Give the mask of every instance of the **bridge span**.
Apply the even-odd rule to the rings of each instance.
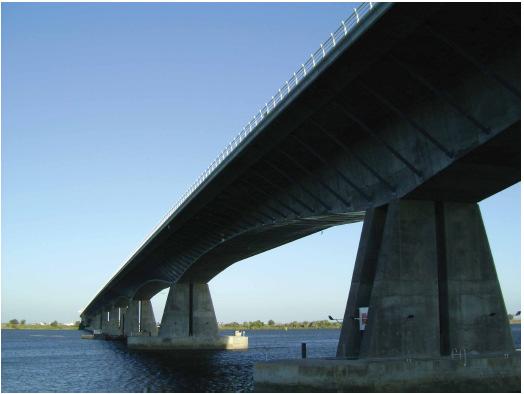
[[[337,354],[347,364],[335,366],[341,375],[352,376],[352,368],[372,360],[402,360],[391,369],[405,371],[405,359],[422,358],[433,361],[421,367],[424,382],[441,382],[444,376],[459,385],[477,381],[470,371],[449,363],[458,348],[475,355],[485,384],[496,384],[501,375],[515,383],[520,377],[520,358],[516,357],[496,272],[477,203],[520,180],[520,5],[487,3],[470,5],[364,3],[310,56],[205,172],[81,313],[84,325],[115,335],[128,336],[128,343],[144,343],[143,333],[158,337],[155,343],[217,336],[217,324],[207,283],[232,263],[330,227],[365,220]],[[274,374],[275,369],[296,371],[296,365],[271,363],[258,366],[256,378],[262,384],[290,385],[299,380],[328,389],[367,387],[361,380],[312,381],[306,372]],[[149,299],[168,286],[170,291],[158,333]],[[362,335],[355,319],[361,306],[369,306],[369,323]],[[315,366],[333,372],[334,366]],[[378,372],[367,369],[366,377]]]

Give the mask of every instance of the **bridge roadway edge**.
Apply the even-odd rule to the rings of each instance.
[[[488,89],[488,84],[494,82],[476,67],[474,77],[453,80],[452,74],[446,85],[430,86],[433,101],[429,102],[429,94],[417,85],[431,85],[432,70],[425,74],[424,64],[416,55],[401,57],[398,50],[383,63],[395,66],[401,78],[410,84],[403,86],[423,95],[412,105],[417,109],[422,109],[421,114],[414,114],[412,106],[403,114],[425,126],[407,138],[393,127],[386,127],[381,136],[394,147],[394,158],[387,163],[397,167],[388,174],[390,182],[400,180],[395,198],[389,199],[386,208],[379,203],[365,216],[370,219],[379,209],[386,209],[389,215],[401,204],[398,199],[419,200],[418,204],[405,202],[414,208],[409,210],[415,216],[419,210],[415,205],[434,204],[413,229],[425,229],[427,239],[417,241],[418,249],[412,245],[401,249],[412,253],[399,259],[395,254],[395,240],[406,238],[393,231],[385,231],[386,223],[379,226],[379,232],[387,236],[375,242],[377,249],[390,250],[381,254],[392,257],[390,261],[379,255],[367,257],[368,280],[354,276],[339,347],[339,360],[286,361],[257,365],[255,377],[259,384],[296,385],[293,390],[311,382],[310,391],[330,391],[354,389],[364,391],[396,390],[403,379],[411,380],[400,389],[418,391],[417,387],[425,387],[430,391],[513,391],[517,380],[520,382],[520,356],[508,344],[508,326],[500,321],[506,314],[499,286],[481,219],[474,215],[477,225],[469,227],[460,221],[455,223],[462,232],[456,235],[457,240],[467,239],[470,234],[480,237],[466,251],[449,241],[449,248],[435,246],[436,239],[441,243],[447,236],[446,223],[453,222],[453,217],[443,221],[438,218],[446,204],[466,203],[473,212],[475,203],[520,180],[520,170],[514,164],[516,154],[520,162],[520,92],[517,100],[499,84]],[[264,149],[259,142],[277,134],[277,127],[258,137],[250,148],[229,157],[225,164],[236,160],[237,168],[228,170],[242,172],[237,165],[246,164],[253,167],[253,163],[237,159],[247,152],[255,153],[250,159],[264,158]],[[355,326],[355,306],[370,305],[370,317],[367,335],[363,338],[346,328]],[[512,83],[520,85],[520,74],[513,73],[514,57],[508,57],[509,61],[503,64],[498,59],[489,65]],[[448,280],[449,276],[461,264],[451,264],[458,255],[470,260],[471,264],[466,264],[468,272],[458,273],[475,280]],[[400,274],[412,278],[411,285],[405,280],[384,279],[374,280],[380,271],[394,272],[397,268],[391,261],[407,269]],[[435,136],[451,146],[450,160],[445,161],[446,151],[440,148],[436,149],[429,140],[424,140],[424,128],[434,132]],[[266,227],[278,237],[283,235],[276,230],[283,223],[262,224],[240,246],[244,247],[257,237],[262,238],[263,234],[258,229]],[[115,298],[125,292],[108,292],[92,310],[95,322],[100,308],[113,303]],[[361,147],[374,140],[362,142],[364,133],[352,124],[353,128],[346,129]],[[192,270],[196,263],[176,279],[192,280],[205,270]],[[329,135],[343,116],[333,117],[333,111],[327,112]],[[210,246],[219,253],[225,239],[219,228],[220,238]],[[191,204],[211,202],[211,196],[196,195]],[[300,144],[301,138],[310,143],[306,125],[304,134],[295,133],[292,137]],[[209,260],[221,269],[228,266],[218,261],[217,254],[210,253]],[[424,231],[406,231],[408,240],[423,236]],[[479,280],[482,286],[476,289],[473,285],[480,271],[488,280]],[[388,81],[389,77],[376,73],[377,85]],[[141,260],[153,268],[153,255],[149,254]],[[307,119],[310,108],[307,102],[302,111],[302,120]],[[414,180],[425,172],[427,177],[414,188]],[[428,282],[410,276],[423,271]],[[164,231],[155,243],[166,242],[168,231]],[[336,96],[332,91],[319,89],[315,93]],[[345,184],[342,176],[327,185]],[[344,197],[350,196],[346,189],[334,187]],[[427,266],[421,263],[417,253],[425,254]],[[137,298],[147,299],[153,286]],[[343,209],[352,209],[353,194]],[[355,84],[365,86],[371,78],[364,78]],[[313,180],[320,183],[327,173],[318,171],[322,175]],[[393,9],[398,19],[401,7],[394,6]],[[314,192],[328,194],[320,185]],[[131,280],[120,287],[134,288]],[[384,162],[379,149],[373,153]],[[342,175],[351,177],[356,173],[349,171]],[[206,259],[199,256],[192,261],[200,262]],[[292,122],[288,119],[281,124],[292,126]],[[379,141],[374,143],[382,149],[385,144]],[[452,386],[441,380],[446,375]],[[184,215],[197,212],[195,206]],[[463,305],[468,305],[470,312],[464,313]],[[334,105],[345,111],[340,101]],[[271,202],[273,206],[281,202],[276,198]],[[329,163],[336,167],[340,163],[334,160]],[[364,381],[358,381],[361,375],[368,376]],[[484,254],[473,256],[480,248]],[[137,281],[149,279],[137,275]],[[291,221],[284,214],[282,222]],[[434,107],[433,113],[429,114],[428,107]],[[357,294],[351,302],[353,290]],[[453,338],[461,338],[454,345]],[[354,65],[348,63],[346,71]],[[215,174],[217,179],[225,173]],[[366,249],[364,241],[359,247]],[[346,357],[358,357],[352,361]],[[478,333],[479,327],[486,331]],[[438,65],[445,66],[445,60]]]
[[[197,266],[202,266],[205,259],[201,251],[207,252],[222,246],[225,243],[219,239],[218,234],[214,234],[215,240],[211,242],[208,240],[202,240],[203,245],[199,244],[195,246],[194,250],[186,251],[189,256],[173,256],[172,260],[178,259],[173,264],[169,261],[165,262],[166,265],[161,267],[159,265],[164,264],[163,260],[170,260],[165,257],[168,253],[169,249],[157,247],[159,242],[164,242],[167,244],[176,242],[176,234],[172,234],[171,239],[165,239],[169,231],[173,232],[173,225],[171,230],[164,229],[155,242],[158,250],[154,253],[150,251],[146,253],[134,262],[136,263],[140,262],[143,267],[147,262],[147,267],[150,272],[156,272],[160,273],[154,278],[160,280],[166,279],[164,283],[167,283],[171,280],[173,283],[179,280],[191,280],[193,274],[201,274],[198,272]],[[151,274],[152,278],[145,277],[143,270],[135,270],[138,272],[128,272],[127,277],[122,278],[118,277],[113,278],[108,285],[111,289],[106,292],[106,294],[98,294],[90,305],[93,307],[85,313],[95,314],[97,309],[108,303],[112,303],[115,298],[122,295],[127,296],[132,295],[138,285],[142,285],[141,281],[151,279],[155,276]],[[506,187],[519,180],[519,175],[509,168],[505,169],[501,168],[499,172],[499,170],[494,171],[490,178],[491,184],[483,185],[481,186],[488,190],[481,193],[474,191],[478,194],[474,194],[467,196],[470,200],[473,199],[483,198]],[[435,193],[433,189],[424,186],[420,187],[416,190],[413,190],[414,184],[412,179],[417,178],[407,169],[403,169],[392,174],[398,179],[401,179],[403,183],[407,184],[410,187],[399,185],[398,184],[397,197],[402,197],[406,193],[415,192],[416,196],[411,196],[416,199],[418,195],[427,198],[428,193]],[[452,182],[444,182],[448,185],[463,185],[467,180],[471,181],[475,180],[480,184],[479,180],[483,179],[483,173],[475,177],[467,176],[468,171],[455,171],[462,176],[450,177],[447,175],[450,171],[445,170],[439,162],[440,168],[435,168],[435,171],[440,171],[436,174],[442,178],[447,179],[449,178],[453,180]],[[228,164],[228,160],[234,160],[236,154],[246,153],[249,150],[249,157],[256,157],[260,156],[262,150],[261,143],[262,140],[257,136],[257,140],[253,139],[254,145],[252,149],[244,149],[238,152],[234,152],[224,163]],[[413,158],[415,164],[418,164],[422,167],[426,165],[425,160],[418,163],[416,162],[420,159],[416,156],[422,157],[421,154],[410,152],[408,145],[406,150],[399,149],[398,152],[409,158]],[[488,138],[482,135],[479,137],[480,141],[479,143],[482,143],[499,134],[505,132],[501,129],[496,127]],[[238,257],[234,256],[236,260],[234,260],[227,255],[231,263],[268,249],[272,246],[266,246],[265,249],[248,253]],[[373,204],[377,204],[380,205],[387,202],[381,190],[377,188],[374,192],[380,201],[373,201]],[[335,206],[335,211],[328,214],[332,215],[344,212],[343,208],[345,208],[345,213],[352,208]],[[302,236],[324,229],[318,225],[318,228],[314,228],[308,232],[303,232],[297,235]],[[209,260],[204,262],[209,266],[214,264],[221,269],[227,267],[227,265],[221,265],[212,260],[210,265]],[[327,193],[322,189],[322,185],[316,185],[316,189],[310,189],[317,193],[323,192],[329,196],[329,192]],[[339,179],[334,179],[328,186],[333,187],[332,184],[343,184],[345,180]],[[431,152],[427,151],[431,144],[426,142],[429,147],[423,146],[423,153],[429,157]],[[457,160],[462,160],[461,155],[468,152],[461,150],[454,159]],[[200,203],[204,203],[201,196],[195,196],[195,204],[200,201],[197,205],[201,205]],[[335,190],[339,193],[348,193],[347,188],[342,188]],[[513,121],[511,117],[515,118],[516,114],[508,112],[508,121]],[[281,237],[281,234],[277,234],[272,241],[275,245],[273,246],[279,246],[275,238]],[[417,136],[412,145],[420,144],[425,141],[420,141]],[[238,164],[243,164],[245,161],[245,156],[242,160],[234,166],[238,171]],[[224,169],[224,175],[231,175],[231,173],[226,174],[226,170],[232,170],[227,165]],[[440,161],[439,157],[435,155],[436,159],[432,158],[428,162],[433,161]],[[268,233],[272,232],[271,225],[264,224],[269,229]],[[422,171],[429,171],[433,170],[430,166],[426,169],[422,168]],[[286,222],[287,218],[279,223],[277,220],[277,227],[281,224]],[[274,137],[276,131],[274,130],[266,135],[273,135]],[[453,143],[454,139],[445,140],[446,143]],[[259,137],[263,137],[269,129],[264,131]],[[211,275],[216,275],[219,270],[215,270]],[[357,174],[348,173],[350,177],[353,176],[357,176]],[[355,208],[367,209],[360,205]],[[442,125],[437,123],[435,130]],[[364,179],[364,183],[370,182],[368,179]],[[255,231],[255,236],[260,235],[259,239],[263,234],[257,234]],[[158,271],[154,271],[155,266],[158,266]],[[292,126],[289,121],[284,124]],[[433,125],[429,124],[427,126],[431,129]],[[391,164],[396,165],[395,160],[393,160]],[[217,178],[222,172],[221,172],[216,174]],[[272,202],[274,205],[280,203],[278,202]],[[503,176],[506,173],[512,176]],[[393,8],[393,12],[397,6],[396,4]],[[479,107],[481,113],[484,109]],[[452,127],[456,125],[450,124],[449,127]],[[397,11],[397,17],[401,12]],[[356,72],[352,68],[351,73]],[[315,93],[321,93],[324,91],[318,91]],[[400,139],[400,135],[394,138]],[[285,241],[290,242],[293,238]],[[223,229],[219,229],[220,232],[224,231]],[[473,169],[478,172],[478,168]],[[145,295],[143,299],[148,299]],[[353,61],[350,66],[353,67]],[[311,99],[311,93],[308,98]],[[493,180],[498,180],[498,182],[494,182]],[[311,187],[314,185],[305,185]],[[172,275],[170,279],[167,276]],[[230,237],[225,240],[229,241]],[[389,15],[390,11],[385,15]],[[329,174],[321,174],[325,176]],[[155,245],[151,244],[151,248]],[[169,286],[166,284],[164,288]],[[160,276],[165,274],[165,277]],[[457,127],[462,125],[458,124]],[[199,239],[196,235],[195,238]],[[229,228],[225,230],[231,230]],[[446,137],[445,133],[443,136]],[[390,130],[385,130],[389,132]],[[511,145],[516,146],[516,144]],[[453,190],[452,192],[456,194]]]

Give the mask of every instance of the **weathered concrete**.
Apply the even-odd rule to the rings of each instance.
[[[110,313],[111,309],[111,307],[107,307],[102,310],[101,317],[101,329],[102,333],[108,333],[110,329],[110,323],[108,317]]]
[[[368,321],[360,351],[360,357],[421,356],[440,356],[439,327],[439,303],[435,211],[435,203],[426,201],[407,201],[401,200],[388,205],[381,245],[377,257],[376,270],[369,304],[360,306],[369,306]]]
[[[158,329],[156,323],[154,314],[150,300],[130,300],[127,308],[124,314],[124,336],[147,335],[154,336],[158,335]]]
[[[218,327],[211,296],[208,285],[204,283],[178,283],[170,288],[159,332],[159,336],[166,338],[182,338],[191,336],[202,337],[218,337]]]
[[[364,224],[337,352],[338,360],[307,360],[264,363],[256,365],[255,381],[259,390],[294,391],[518,391],[520,387],[520,353],[515,351],[502,295],[478,204],[409,200],[397,200],[386,206],[368,211]],[[361,332],[357,321],[359,307],[369,307],[367,327]]]
[[[128,337],[133,335],[137,335],[139,332],[139,309],[138,305],[139,301],[137,300],[130,300],[127,308],[124,315],[124,335]]]
[[[369,212],[364,225],[337,353],[338,357],[411,357],[416,356],[433,357],[450,354],[453,349],[465,349],[476,354],[513,351],[513,341],[497,276],[479,209],[477,204],[400,200]],[[368,324],[363,335],[358,329],[358,307],[370,306]]]
[[[158,329],[155,318],[151,302],[150,300],[141,300],[140,303],[141,307],[140,320],[140,333],[146,333],[151,336],[158,336]]]
[[[88,315],[121,297],[134,297],[141,288],[139,299],[151,297],[165,283],[192,282],[206,283],[230,265],[251,256],[332,226],[362,220],[362,211],[382,206],[398,198],[471,202],[478,202],[520,180],[520,68],[520,9],[518,4],[485,3],[477,6],[440,4],[377,4],[369,17],[363,17],[354,34],[348,34],[283,102],[258,126],[190,197],[144,244],[87,306],[84,313]]]
[[[208,285],[204,283],[178,283],[171,287],[167,299],[158,336],[150,336],[148,331],[144,330],[138,335],[130,335],[127,339],[128,347],[132,349],[151,350],[172,350],[176,349],[209,350],[239,350],[248,348],[248,338],[243,336],[219,336],[218,326]]]
[[[122,335],[122,331],[120,327],[119,316],[119,308],[117,307],[113,307],[109,312],[109,320],[106,325],[106,329],[102,332],[110,336],[120,336]]]
[[[189,283],[179,283],[175,286],[171,286],[167,297],[159,331],[159,336],[164,338],[187,337],[189,334]]]
[[[137,336],[127,337],[127,344],[130,349],[151,350],[239,350],[243,350],[248,349],[248,337],[242,336],[197,336],[175,337],[170,338],[158,336],[157,337]]]
[[[363,226],[351,283],[349,294],[344,317],[344,324],[340,336],[336,355],[348,357],[358,357],[360,350],[360,345],[362,336],[359,327],[359,321],[355,318],[359,318],[359,307],[364,306],[368,306],[374,279],[378,254],[380,247],[387,208],[384,207],[370,210],[366,213],[366,217]]]
[[[430,392],[520,392],[520,352],[514,352],[507,354],[476,356],[467,353],[467,358],[460,358],[443,357],[431,359],[359,359],[355,360],[315,359],[275,361],[256,363],[254,372],[255,390],[259,392]]]
[[[445,203],[441,214],[443,220],[445,240],[445,259],[446,273],[445,290],[447,297],[444,301],[448,305],[442,305],[446,314],[447,327],[442,327],[442,331],[448,333],[449,337],[446,345],[448,352],[454,348],[460,349],[464,348],[469,351],[478,353],[493,352],[510,352],[515,348],[505,306],[489,244],[478,205],[474,204]]]
[[[102,327],[102,317],[101,313],[100,313],[93,315],[90,319],[90,321],[88,329],[92,331],[93,330],[100,330]]]

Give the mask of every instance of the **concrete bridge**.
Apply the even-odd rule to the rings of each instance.
[[[325,360],[320,364],[307,361],[257,365],[256,380],[265,387],[305,384],[310,389],[395,389],[409,369],[416,368],[416,384],[450,381],[454,390],[482,381],[484,391],[504,380],[520,386],[520,358],[516,356],[493,260],[477,203],[520,180],[520,6],[516,4],[363,4],[352,14],[280,89],[206,171],[81,313],[83,323],[111,334],[127,336],[130,345],[158,347],[211,346],[227,348],[243,345],[218,338],[216,319],[207,283],[230,265],[248,257],[333,226],[365,220],[337,354],[338,360]],[[169,294],[158,333],[149,299],[168,286]],[[369,323],[362,335],[358,328],[358,307],[369,306]],[[457,350],[475,364],[474,370],[457,366]],[[380,383],[370,386],[371,376],[381,377]],[[311,371],[325,370],[329,378]]]

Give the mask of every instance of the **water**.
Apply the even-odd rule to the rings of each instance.
[[[1,387],[3,392],[210,392],[249,392],[253,390],[253,364],[263,360],[301,358],[301,342],[307,342],[308,357],[331,357],[335,355],[339,330],[264,330],[248,331],[250,349],[246,351],[173,352],[169,354],[129,351],[123,342],[80,339],[81,331],[13,330],[2,330],[2,355]],[[520,348],[520,325],[513,325],[512,330],[517,347]],[[223,334],[232,334],[226,330]]]
[[[3,392],[57,392],[142,392],[146,391],[163,392],[248,392],[253,390],[253,364],[266,359],[301,358],[301,342],[308,342],[308,357],[329,357],[335,355],[340,330],[262,330],[248,331],[250,349],[246,351],[173,352],[169,354],[129,351],[123,343],[117,341],[81,340],[79,331],[15,330],[2,330],[2,375],[1,386]],[[223,334],[233,334],[230,330]]]

